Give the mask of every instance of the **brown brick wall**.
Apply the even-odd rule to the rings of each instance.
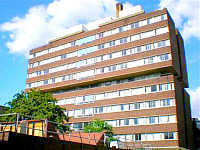
[[[150,147],[148,148],[151,148],[151,146],[155,149],[157,149],[157,147],[165,147],[165,148],[161,148],[162,150],[166,150],[166,146],[167,147],[178,147],[178,145],[179,141],[177,140],[165,140],[161,141],[146,141],[145,143],[145,141],[141,143],[146,144],[152,144],[148,146]],[[140,145],[138,144],[136,143],[136,145]],[[178,148],[176,149],[178,150]]]
[[[188,81],[187,74],[186,61],[184,47],[183,39],[182,38],[179,31],[176,29],[176,35],[178,46],[179,59],[181,72],[181,76],[180,81],[184,82],[183,83],[183,85],[186,89],[188,86]]]
[[[179,133],[178,131],[178,135],[180,140],[179,142],[180,146],[185,147],[186,147],[186,141],[187,143],[186,136],[186,130],[184,112],[184,101],[182,85],[176,80],[175,85],[176,97],[177,113],[178,129]]]
[[[191,110],[190,101],[190,97],[186,90],[184,90],[184,101],[185,117],[186,133],[188,134],[186,135],[187,141],[187,148],[191,149],[192,147],[193,149],[193,132],[192,125]]]
[[[115,127],[113,128],[114,134],[131,134],[135,133],[133,134],[144,133],[154,133],[171,132],[176,132],[178,131],[177,127],[177,123],[171,123],[167,124],[162,124],[146,125],[130,126],[119,127]]]
[[[178,50],[178,46],[176,38],[176,31],[173,20],[172,19],[170,15],[168,13],[168,20],[169,28],[170,38],[172,53],[172,58],[174,70],[175,71],[174,73],[178,75],[180,78],[181,76],[180,63],[178,57],[179,59]]]

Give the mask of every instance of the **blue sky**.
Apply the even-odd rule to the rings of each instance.
[[[187,89],[191,96],[192,113],[193,117],[200,117],[200,71],[199,73],[200,67],[200,24],[199,22],[200,18],[199,5],[200,5],[198,0],[158,0],[118,0],[120,1],[112,0],[87,0],[62,0],[58,1],[48,0],[0,0],[0,57],[0,106],[12,100],[13,95],[25,89],[25,85],[27,72],[28,59],[27,58],[29,50],[35,47],[46,44],[51,39],[60,36],[65,29],[81,23],[86,23],[97,20],[101,18],[115,15],[115,3],[120,2],[124,4],[124,9],[136,5],[142,5],[142,8],[147,12],[153,11],[159,8],[166,7],[170,13],[175,23],[185,40],[185,49],[189,83],[189,89]]]

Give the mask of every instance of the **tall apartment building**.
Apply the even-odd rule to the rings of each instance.
[[[175,27],[172,19],[166,9],[158,10],[152,12],[146,13],[142,10],[141,6],[137,6],[124,10],[122,5],[118,3],[116,8],[117,18],[108,17],[89,24],[85,26],[81,25],[75,26],[69,29],[66,36],[49,41],[49,44],[31,50],[28,68],[27,86],[26,91],[35,88],[44,91],[52,92],[53,96],[58,99],[57,104],[66,109],[65,113],[71,118],[69,123],[74,130],[80,130],[89,122],[96,118],[106,121],[114,127],[114,133],[119,139],[129,141],[139,141],[150,144],[154,147],[163,147],[170,148],[177,147],[190,148],[192,145],[192,135],[189,96],[185,89],[188,85],[184,48],[183,40],[179,32]]]

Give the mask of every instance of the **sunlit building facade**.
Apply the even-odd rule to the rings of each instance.
[[[150,144],[154,147],[167,148],[175,148],[180,147],[187,148],[191,148],[192,144],[191,119],[190,113],[189,96],[185,90],[188,86],[187,74],[183,40],[179,32],[175,27],[173,21],[166,9],[158,10],[152,12],[146,13],[142,10],[141,6],[137,6],[124,10],[122,5],[117,3],[116,18],[109,17],[89,24],[85,26],[81,25],[76,26],[69,29],[69,33],[62,37],[49,41],[49,44],[34,49],[30,51],[28,70],[27,85],[26,90],[33,88],[39,89],[46,92],[52,92],[53,96],[58,99],[57,105],[66,108],[65,114],[70,117],[69,123],[74,131],[80,130],[91,121],[96,118],[103,120],[114,127],[114,134],[122,141],[139,141]]]

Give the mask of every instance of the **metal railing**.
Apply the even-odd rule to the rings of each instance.
[[[9,131],[19,133],[22,128],[26,130],[26,134],[34,136],[46,137],[49,138],[54,137],[58,137],[59,139],[64,141],[64,145],[67,142],[76,142],[81,144],[95,145],[93,146],[101,145],[105,145],[106,140],[106,136],[105,132],[102,136],[104,137],[103,140],[96,137],[95,133],[85,133],[82,131],[65,131],[62,127],[70,127],[67,125],[51,121],[44,119],[39,119],[29,116],[20,115],[19,113],[12,113],[10,114],[6,114],[0,115],[0,117],[11,116],[16,116],[12,118],[15,120],[9,123],[6,119],[4,122],[0,122],[0,132],[4,132]],[[154,148],[151,144],[146,144],[141,141],[126,140],[128,139],[120,137],[117,138],[117,140],[118,148],[131,150],[142,149],[149,150]],[[42,124],[43,122],[45,126],[40,129],[41,128],[30,127],[22,123],[27,121],[32,122],[28,118],[34,119],[33,122],[36,121],[41,121]],[[60,125],[62,130],[53,130],[56,125]],[[37,131],[38,135],[35,135],[29,134],[29,131]],[[46,126],[49,125],[52,127],[51,130],[47,130],[50,129]],[[86,136],[82,136],[83,134],[88,135]],[[14,130],[12,129],[11,128],[12,127],[14,127]],[[6,127],[10,127],[9,129]]]

